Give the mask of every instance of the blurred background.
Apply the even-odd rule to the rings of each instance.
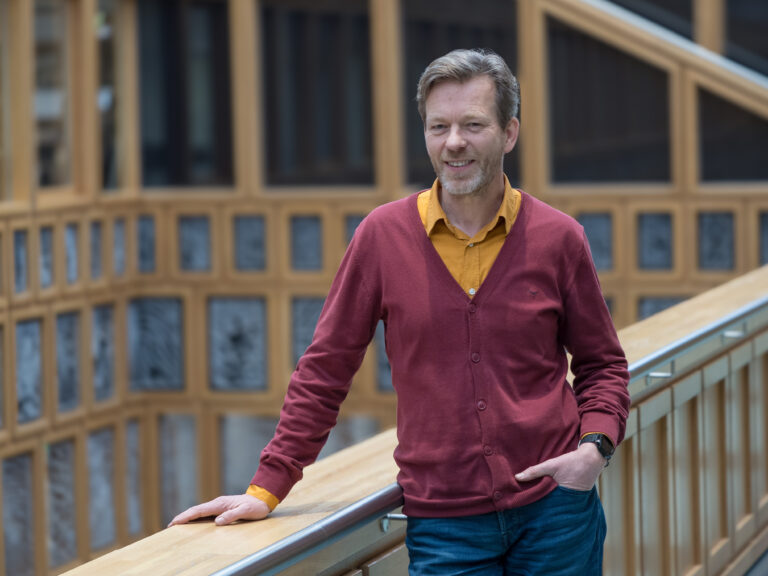
[[[432,185],[433,176],[414,99],[419,74],[430,61],[454,48],[488,47],[503,56],[522,82],[521,140],[504,165],[512,183],[579,219],[587,232],[607,303],[621,328],[768,262],[768,2],[758,0],[324,0],[0,0],[0,480],[5,574],[53,574],[154,532],[185,507],[218,494],[244,491],[275,425],[290,373],[309,342],[332,277],[356,226],[373,207]],[[324,455],[394,425],[394,400],[381,325]]]

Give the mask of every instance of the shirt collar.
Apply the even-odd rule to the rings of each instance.
[[[505,185],[504,196],[498,211],[490,224],[483,228],[489,230],[495,227],[501,218],[504,222],[505,228],[505,233],[509,234],[518,211],[520,194],[515,191],[511,186],[505,174],[504,176],[504,183]],[[446,224],[450,223],[439,201],[439,180],[436,178],[429,192],[429,199],[427,207],[425,227],[428,235],[432,235],[434,228],[438,222],[442,221]]]

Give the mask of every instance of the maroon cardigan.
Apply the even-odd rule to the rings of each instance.
[[[417,193],[375,209],[358,227],[331,288],[311,344],[292,375],[276,434],[262,453],[260,465],[251,483],[263,487],[282,500],[323,446],[380,318],[386,324],[386,346],[398,399],[397,422],[399,444],[395,452],[407,515],[440,517],[477,514],[524,505],[542,498],[556,486],[550,477],[519,484],[513,476],[529,466],[575,449],[581,433],[604,432],[617,444],[623,439],[629,404],[627,364],[600,289],[583,228],[571,218],[523,192],[519,215],[488,275],[473,298],[468,297],[448,271],[425,232],[417,210]],[[573,386],[568,384],[566,348],[572,355]]]

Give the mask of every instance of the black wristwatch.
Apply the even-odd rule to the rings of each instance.
[[[590,433],[581,438],[578,444],[579,446],[585,443],[594,443],[597,447],[600,454],[609,462],[614,453],[615,449],[612,442],[606,435],[599,433]]]

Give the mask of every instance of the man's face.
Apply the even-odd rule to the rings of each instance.
[[[425,138],[427,150],[436,174],[444,191],[452,195],[484,194],[503,174],[503,155],[513,149],[517,139],[519,124],[514,117],[504,129],[498,123],[493,81],[487,76],[477,76],[465,82],[444,81],[431,88],[426,100]]]

